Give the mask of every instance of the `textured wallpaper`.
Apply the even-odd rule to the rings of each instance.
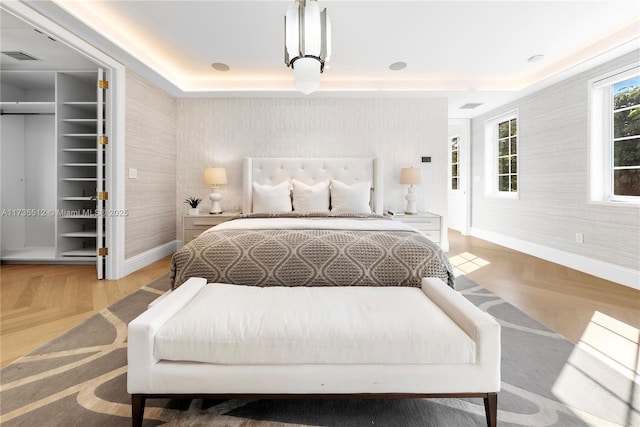
[[[636,270],[640,269],[640,211],[637,207],[609,206],[588,203],[588,165],[589,135],[588,80],[636,61],[638,57],[637,51],[623,57],[542,90],[480,117],[472,120],[473,227]],[[484,136],[485,120],[515,109],[519,110],[519,199],[503,199],[485,196],[485,151]],[[584,233],[584,243],[575,243],[575,235],[579,232]]]
[[[404,209],[406,186],[398,184],[400,168],[411,166],[422,168],[424,184],[416,188],[419,195],[418,210],[428,210],[446,216],[447,138],[447,100],[439,98],[295,98],[179,99],[177,119],[177,211],[176,226],[181,240],[182,217],[187,211],[187,206],[181,202],[186,196],[196,196],[205,199],[201,210],[206,213],[210,205],[208,198],[211,189],[202,184],[202,173],[205,167],[226,166],[229,184],[221,188],[223,210],[241,209],[242,160],[244,156],[261,157],[377,157],[384,161],[385,186],[384,190],[385,208]],[[432,163],[420,163],[421,156],[431,156]]]
[[[129,168],[137,169],[137,179],[125,178],[125,205],[129,215],[125,218],[125,259],[172,241],[176,239],[175,215],[176,211],[176,99],[131,71],[127,71],[126,80],[126,138],[125,165],[127,176]]]

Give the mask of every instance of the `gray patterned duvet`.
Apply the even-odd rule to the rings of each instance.
[[[212,282],[259,286],[404,286],[421,287],[421,277],[439,277],[452,288],[454,280],[451,265],[442,250],[421,233],[403,224],[375,215],[358,217],[339,215],[287,215],[272,216],[254,215],[242,216],[208,230],[175,253],[171,262],[171,279],[173,289],[192,277],[202,277]]]

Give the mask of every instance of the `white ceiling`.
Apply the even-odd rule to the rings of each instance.
[[[450,117],[472,117],[581,70],[639,47],[640,4],[639,0],[579,1],[353,1],[320,0],[320,7],[326,7],[332,21],[333,54],[322,76],[320,91],[309,96],[447,96]],[[168,83],[167,88],[178,96],[305,96],[294,92],[292,72],[283,63],[283,15],[291,1],[159,1],[147,0],[125,1],[76,1],[60,0],[52,2],[80,22],[85,33],[87,26],[118,48],[109,53],[116,58],[122,51],[135,58]],[[400,71],[389,71],[389,64],[403,60],[409,67]],[[210,67],[214,61],[229,65],[230,71],[220,72]],[[484,104],[473,110],[460,110],[462,104],[475,102]],[[541,62],[529,63],[526,59],[539,54],[546,56]],[[5,50],[5,23],[2,19],[2,49]]]

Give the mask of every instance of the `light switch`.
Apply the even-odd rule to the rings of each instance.
[[[128,173],[130,179],[137,179],[137,173],[138,173],[137,169],[133,168],[129,168]]]

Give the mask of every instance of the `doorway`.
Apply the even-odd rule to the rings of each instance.
[[[117,108],[125,97],[119,94],[118,81],[124,82],[124,67],[53,22],[18,1],[1,6],[0,28],[3,41],[3,53],[0,57],[0,82],[3,86],[2,107],[3,124],[11,122],[9,135],[3,130],[2,150],[3,156],[2,187],[13,187],[12,200],[5,200],[3,191],[2,209],[15,215],[2,217],[2,262],[41,263],[95,264],[97,278],[115,279],[122,277],[124,254],[119,249],[124,239],[123,218],[112,218],[106,213],[123,207],[124,191],[117,178],[119,170],[123,169],[123,130],[115,132],[117,122],[123,123],[123,108]],[[20,154],[23,160],[12,167],[19,173],[8,176],[4,166],[11,165],[15,154]],[[38,182],[43,184],[37,188],[49,188],[38,193],[26,189]],[[26,234],[33,229],[46,230],[45,237]],[[43,246],[45,250],[30,251],[31,246]],[[42,81],[48,82],[46,89],[37,85]],[[44,169],[33,166],[40,163],[46,164]],[[14,229],[12,222],[21,223]],[[22,236],[16,230],[25,230]],[[33,76],[30,80],[21,76]]]
[[[449,164],[448,195],[448,227],[456,230],[465,235],[469,234],[471,215],[471,196],[470,179],[471,157],[470,130],[470,119],[449,119],[448,124],[448,160]]]

